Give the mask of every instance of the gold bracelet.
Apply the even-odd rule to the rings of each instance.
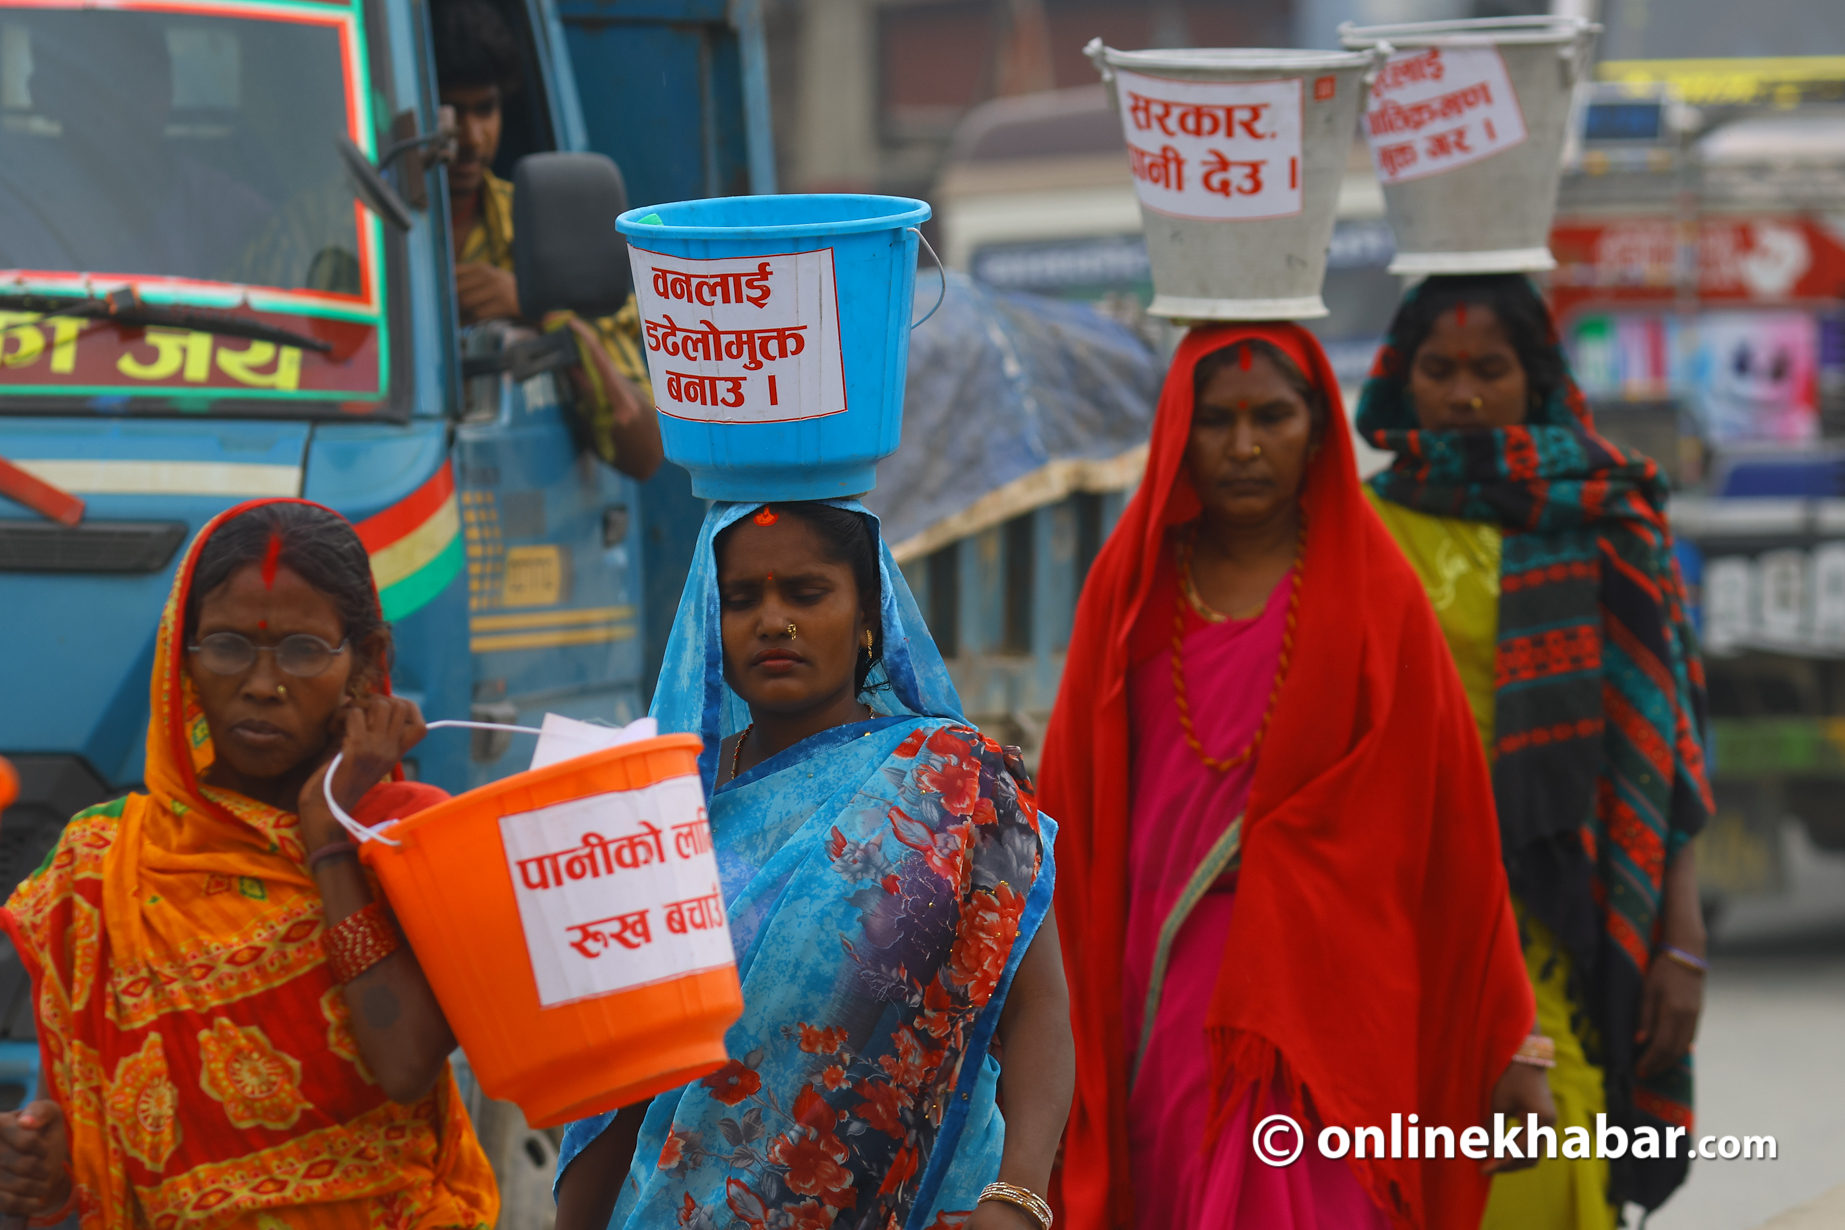
[[[977,1203],[993,1200],[1010,1204],[1022,1209],[1037,1220],[1041,1230],[1050,1230],[1053,1220],[1053,1214],[1047,1203],[1036,1194],[1025,1188],[1002,1182],[995,1182],[988,1185],[982,1190]]]
[[[1543,1035],[1533,1034],[1527,1036],[1513,1056],[1513,1061],[1545,1068],[1556,1067],[1554,1039]]]

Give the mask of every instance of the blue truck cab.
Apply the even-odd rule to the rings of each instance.
[[[128,0],[118,5],[0,0],[0,460],[0,491],[20,492],[20,473],[83,499],[81,524],[61,525],[15,497],[0,499],[0,750],[21,772],[21,797],[0,819],[0,893],[39,866],[72,813],[141,782],[155,626],[186,543],[212,516],[252,496],[298,496],[332,506],[361,528],[396,638],[393,687],[418,701],[428,717],[531,723],[546,711],[619,723],[642,714],[701,508],[672,465],[643,485],[621,476],[581,446],[562,370],[506,371],[508,348],[528,335],[506,322],[459,325],[444,169],[426,154],[441,123],[423,0]],[[523,87],[508,99],[497,173],[507,177],[526,154],[597,149],[625,169],[632,203],[773,189],[761,31],[753,3],[496,0],[523,47]],[[457,792],[524,767],[529,744],[487,732],[432,733],[405,767],[416,776]],[[10,949],[0,954],[0,1048],[30,1065],[32,1017],[25,974]],[[400,211],[394,223],[348,162],[359,154]],[[0,1110],[17,1103],[31,1082],[0,1075]]]

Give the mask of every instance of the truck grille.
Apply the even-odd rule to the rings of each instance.
[[[0,572],[109,573],[150,573],[162,571],[187,536],[188,526],[183,522],[88,521],[72,529],[45,521],[0,522]]]

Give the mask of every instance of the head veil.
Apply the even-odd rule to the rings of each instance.
[[[1277,345],[1322,393],[1329,411],[1301,496],[1307,528],[1294,647],[1250,789],[1236,909],[1208,1022],[1223,1112],[1253,1084],[1277,1076],[1327,1124],[1389,1124],[1391,1112],[1418,1106],[1427,1121],[1466,1126],[1482,1120],[1491,1087],[1532,1022],[1532,1003],[1505,890],[1486,770],[1459,681],[1419,583],[1364,500],[1338,385],[1319,343],[1292,323],[1197,327],[1179,345],[1157,409],[1145,477],[1097,558],[1079,602],[1070,650],[1041,765],[1041,804],[1063,824],[1058,909],[1073,1002],[1079,1082],[1064,1152],[1063,1196],[1071,1224],[1093,1230],[1133,1224],[1126,1124],[1128,1080],[1120,1000],[1128,904],[1129,768],[1128,667],[1134,628],[1148,604],[1169,528],[1196,517],[1200,505],[1183,472],[1197,364],[1211,352],[1249,338]],[[1380,1159],[1353,1163],[1361,1184],[1404,1226],[1476,1227],[1487,1187],[1473,1166]]]
[[[713,503],[703,522],[686,584],[665,652],[664,663],[650,712],[664,731],[699,733],[706,743],[699,762],[707,794],[714,788],[718,744],[750,723],[747,704],[724,682],[715,538],[727,527],[764,505],[751,502]],[[905,715],[942,717],[965,724],[959,697],[912,594],[878,528],[878,519],[855,498],[820,502],[867,517],[878,545],[882,655],[866,682],[873,707],[881,716]]]

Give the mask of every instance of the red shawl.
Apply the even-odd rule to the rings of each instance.
[[[1193,405],[1193,371],[1203,356],[1245,337],[1278,345],[1325,395],[1330,415],[1302,495],[1308,528],[1295,645],[1251,787],[1235,911],[1208,1025],[1220,1090],[1236,1094],[1276,1071],[1296,1093],[1304,1086],[1322,1123],[1390,1127],[1393,1111],[1460,1131],[1486,1119],[1491,1091],[1535,1017],[1508,896],[1487,767],[1461,684],[1421,585],[1362,496],[1338,384],[1317,341],[1291,323],[1197,327],[1179,345],[1157,410],[1145,478],[1096,560],[1080,599],[1063,682],[1042,755],[1041,806],[1060,821],[1057,909],[1072,997],[1079,1076],[1061,1172],[1066,1215],[1076,1230],[1126,1230],[1133,1222],[1126,1121],[1127,1081],[1121,990],[1128,903],[1130,638],[1139,616],[1166,618],[1168,595],[1149,595],[1168,528],[1197,517],[1200,505],[1181,469]],[[1474,1230],[1489,1186],[1473,1160],[1351,1162],[1364,1188],[1401,1226]]]

